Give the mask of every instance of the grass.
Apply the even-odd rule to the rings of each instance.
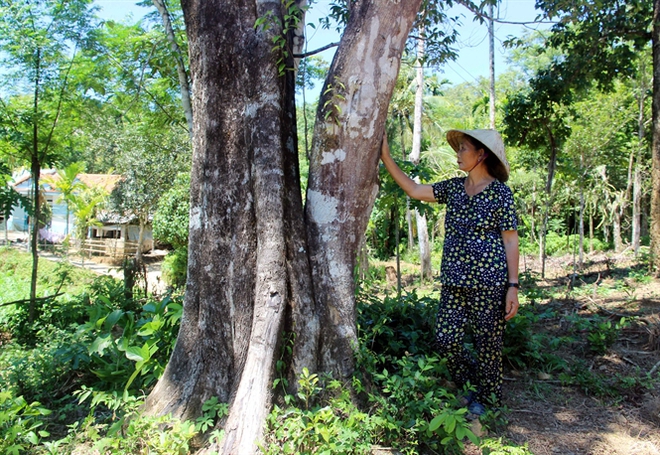
[[[32,257],[25,252],[3,246],[0,250],[0,290],[0,304],[30,298],[30,284],[32,269]],[[56,262],[41,258],[38,263],[39,269],[37,287],[37,297],[51,295],[58,289],[63,278],[67,281],[61,290],[72,295],[81,293],[92,284],[98,275],[90,271],[72,266],[65,261],[61,262]]]
[[[70,453],[81,445],[118,453],[186,453],[199,429],[213,430],[223,404],[208,405],[205,419],[186,423],[142,417],[137,412],[167,359],[146,363],[139,379],[142,385],[124,393],[124,386],[137,367],[125,356],[125,348],[159,340],[161,352],[173,343],[175,301],[157,310],[158,302],[119,307],[110,305],[123,297],[119,283],[109,284],[91,272],[42,259],[40,267],[39,295],[54,293],[62,276],[67,276],[67,295],[60,298],[66,308],[46,309],[54,315],[48,323],[34,332],[35,341],[29,346],[10,336],[11,341],[0,339],[0,381],[8,418],[0,427],[17,435],[33,427],[31,438],[16,441],[29,449],[17,453]],[[446,375],[444,364],[429,344],[438,286],[413,281],[400,299],[386,290],[385,263],[376,263],[369,272],[373,280],[363,285],[364,295],[358,307],[361,342],[359,348],[360,377],[349,386],[312,374],[300,378],[311,392],[302,403],[299,396],[285,397],[271,413],[268,453],[295,453],[295,448],[306,447],[319,453],[364,453],[371,442],[393,446],[408,454],[424,453],[424,449],[447,452],[448,448],[438,442],[443,438],[458,451],[464,430],[462,412],[452,392],[440,386]],[[521,314],[507,327],[507,369],[520,375],[514,384],[528,404],[537,401],[570,403],[577,396],[597,397],[606,406],[634,405],[644,393],[658,388],[660,377],[646,377],[644,368],[623,370],[610,361],[621,335],[630,337],[631,327],[605,315],[577,309],[576,301],[604,294],[625,301],[631,283],[649,283],[649,279],[635,267],[624,270],[614,270],[605,280],[589,282],[590,277],[581,277],[587,284],[568,291],[564,283],[545,282],[539,286],[532,276],[524,277]],[[0,300],[5,301],[24,299],[29,293],[31,257],[24,252],[0,248]],[[504,439],[506,412],[486,419],[484,424],[497,436],[481,439],[481,453],[532,454],[525,445],[514,444]],[[370,406],[358,410],[348,390],[352,387]],[[331,444],[348,444],[353,451],[331,452]],[[418,274],[418,267],[404,262],[402,268],[404,274]],[[33,409],[47,408],[54,412],[26,418]],[[441,415],[444,420],[438,428],[429,424]],[[106,324],[111,312],[117,315],[116,324]],[[0,323],[10,309],[0,308]],[[156,322],[172,321],[170,325],[156,328]],[[147,327],[160,338],[145,335]],[[56,324],[67,316],[66,324]],[[152,314],[144,310],[151,304]],[[151,374],[152,382],[144,381]]]

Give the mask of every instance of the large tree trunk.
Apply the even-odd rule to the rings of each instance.
[[[256,20],[269,14],[282,21],[281,3],[256,0],[186,0],[182,2],[189,41],[194,115],[188,277],[181,329],[170,362],[147,402],[148,412],[192,419],[200,414],[202,404],[213,396],[231,404],[223,441],[207,450],[231,455],[256,453],[270,405],[278,344],[283,333],[295,334],[287,371],[290,381],[305,367],[346,378],[353,370],[353,347],[356,340],[353,273],[359,241],[365,230],[377,188],[377,162],[385,118],[404,44],[420,2],[359,2],[353,9],[321,99],[311,161],[306,212],[303,218],[297,157],[293,76],[289,71],[280,77],[277,66],[278,53],[272,51],[272,37],[280,31],[277,20],[264,29],[253,27]]]
[[[222,446],[209,448],[227,454],[247,454],[256,452],[270,404],[278,341],[284,329],[297,331],[291,374],[305,366],[315,370],[316,341],[318,326],[313,304],[298,172],[292,76],[280,77],[276,64],[278,55],[271,51],[272,34],[280,31],[274,26],[265,32],[254,28],[255,20],[270,11],[281,19],[280,4],[240,0],[231,2],[190,0],[183,3],[189,41],[191,72],[195,85],[193,100],[194,123],[188,275],[183,319],[175,348],[165,372],[147,401],[149,412],[159,414],[170,413],[183,419],[200,416],[202,404],[213,396],[231,405]]]
[[[653,5],[652,38],[653,72],[652,129],[652,180],[653,188],[651,202],[651,227],[650,231],[651,239],[653,264],[657,275],[660,274],[660,0],[654,0]]]
[[[399,69],[401,54],[422,0],[412,0],[405,2],[364,1],[351,3],[350,19],[332,64],[320,98],[310,163],[310,178],[307,192],[306,215],[308,226],[311,264],[313,268],[315,295],[322,311],[321,368],[343,378],[349,376],[354,369],[353,348],[357,342],[355,323],[355,287],[353,274],[359,240],[366,227],[378,189],[377,173],[380,145],[390,99]]]

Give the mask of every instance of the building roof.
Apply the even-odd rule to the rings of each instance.
[[[111,174],[90,174],[82,173],[77,175],[77,179],[86,185],[91,188],[101,188],[108,193],[112,192],[118,181],[121,179],[121,175]],[[41,171],[40,176],[40,181],[42,181],[47,191],[52,191],[53,189],[44,178],[47,178],[47,180],[56,181],[61,178],[55,169],[46,169]],[[16,187],[30,180],[32,175],[28,172],[26,172],[14,180],[13,186]]]

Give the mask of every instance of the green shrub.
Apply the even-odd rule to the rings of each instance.
[[[49,414],[51,411],[42,407],[37,401],[30,404],[21,396],[16,397],[11,391],[3,390],[0,393],[0,453],[7,454],[18,455],[39,444],[40,439],[49,435],[47,432],[39,429],[43,424],[40,418]]]
[[[567,254],[572,254],[577,251],[579,244],[579,234],[564,235],[551,230],[546,233],[546,255],[551,256],[555,256]],[[520,251],[525,254],[538,254],[539,249],[539,245],[538,241],[532,242],[528,236],[524,236],[520,238]],[[585,251],[589,251],[590,247],[590,242],[593,242],[593,247],[594,251],[606,251],[612,247],[609,244],[597,238],[592,239],[584,238],[584,247]]]
[[[190,172],[184,172],[177,175],[171,189],[164,193],[159,199],[157,209],[153,221],[153,234],[155,239],[161,242],[171,245],[176,249],[187,246],[188,242],[189,217],[190,203]]]
[[[429,353],[433,352],[434,334],[435,330],[434,326],[437,309],[437,298],[433,295],[419,298],[415,291],[401,295],[401,300],[396,297],[386,297],[382,299],[372,294],[360,293],[357,299],[357,324],[360,338],[366,347],[370,350],[391,359],[399,358],[408,354]]]
[[[285,407],[275,405],[268,418],[268,429],[262,449],[265,454],[305,454],[309,453],[322,454],[371,454],[371,430],[373,423],[367,414],[357,409],[351,398],[349,389],[339,382],[328,377],[322,378],[304,369],[299,380],[299,391],[297,396],[289,395],[285,397]]]
[[[77,334],[47,326],[43,332],[38,334],[39,341],[32,347],[27,347],[15,342],[5,345],[0,352],[0,381],[8,389],[25,396],[30,400],[36,400],[47,402],[60,397],[66,393],[80,381],[84,380],[85,374],[81,369],[88,364],[89,358],[85,344],[90,339],[82,338]],[[83,374],[74,375],[76,370]]]
[[[453,393],[442,387],[443,380],[448,376],[445,363],[436,356],[407,356],[397,360],[392,372],[385,369],[373,375],[376,388],[369,396],[369,402],[373,403],[377,427],[376,439],[396,448],[404,449],[425,446],[435,451],[442,449],[443,453],[459,453],[463,447],[463,438],[468,437],[476,443],[477,439],[470,429],[466,419],[467,409],[460,406],[459,401]]]
[[[507,322],[503,343],[503,355],[504,361],[514,368],[519,369],[537,368],[548,372],[558,370],[563,371],[566,367],[566,362],[554,352],[563,345],[570,343],[572,339],[565,337],[550,338],[546,334],[533,332],[533,326],[537,323],[543,323],[544,319],[556,316],[552,310],[537,314],[531,305],[521,305],[516,316]]]
[[[597,354],[601,355],[605,354],[618,338],[621,329],[627,325],[626,319],[622,317],[614,326],[610,320],[595,323],[589,331],[587,338],[591,351]]]
[[[185,285],[187,276],[187,264],[188,252],[187,247],[180,247],[168,253],[165,258],[161,266],[163,280],[170,286],[176,288],[181,288]]]
[[[187,454],[191,452],[191,440],[199,432],[196,423],[191,421],[181,421],[168,415],[155,417],[142,414],[140,410],[144,404],[143,398],[132,396],[125,392],[105,392],[83,387],[77,394],[79,406],[89,401],[89,413],[86,418],[71,425],[68,435],[62,439],[44,443],[44,448],[51,454],[71,453],[74,449],[79,453],[81,447],[88,447],[90,452],[111,453],[119,455],[131,455],[140,453],[161,454]]]
[[[100,380],[105,387],[112,388],[120,387],[142,389],[154,383],[163,372],[175,343],[183,308],[180,296],[174,297],[169,295],[159,301],[148,301],[138,312],[115,309],[108,299],[99,299],[106,305],[97,305],[91,308],[89,321],[80,327],[79,331],[88,334],[93,341],[88,347],[90,359],[90,369]]]

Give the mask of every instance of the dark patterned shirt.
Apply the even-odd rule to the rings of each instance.
[[[438,203],[447,205],[445,224],[445,237],[441,270],[441,283],[446,285],[475,288],[496,287],[506,284],[508,277],[505,251],[501,231],[517,230],[517,221],[513,195],[509,187],[496,179],[479,193],[471,197],[465,191],[465,177],[451,179],[432,184],[434,195]]]

